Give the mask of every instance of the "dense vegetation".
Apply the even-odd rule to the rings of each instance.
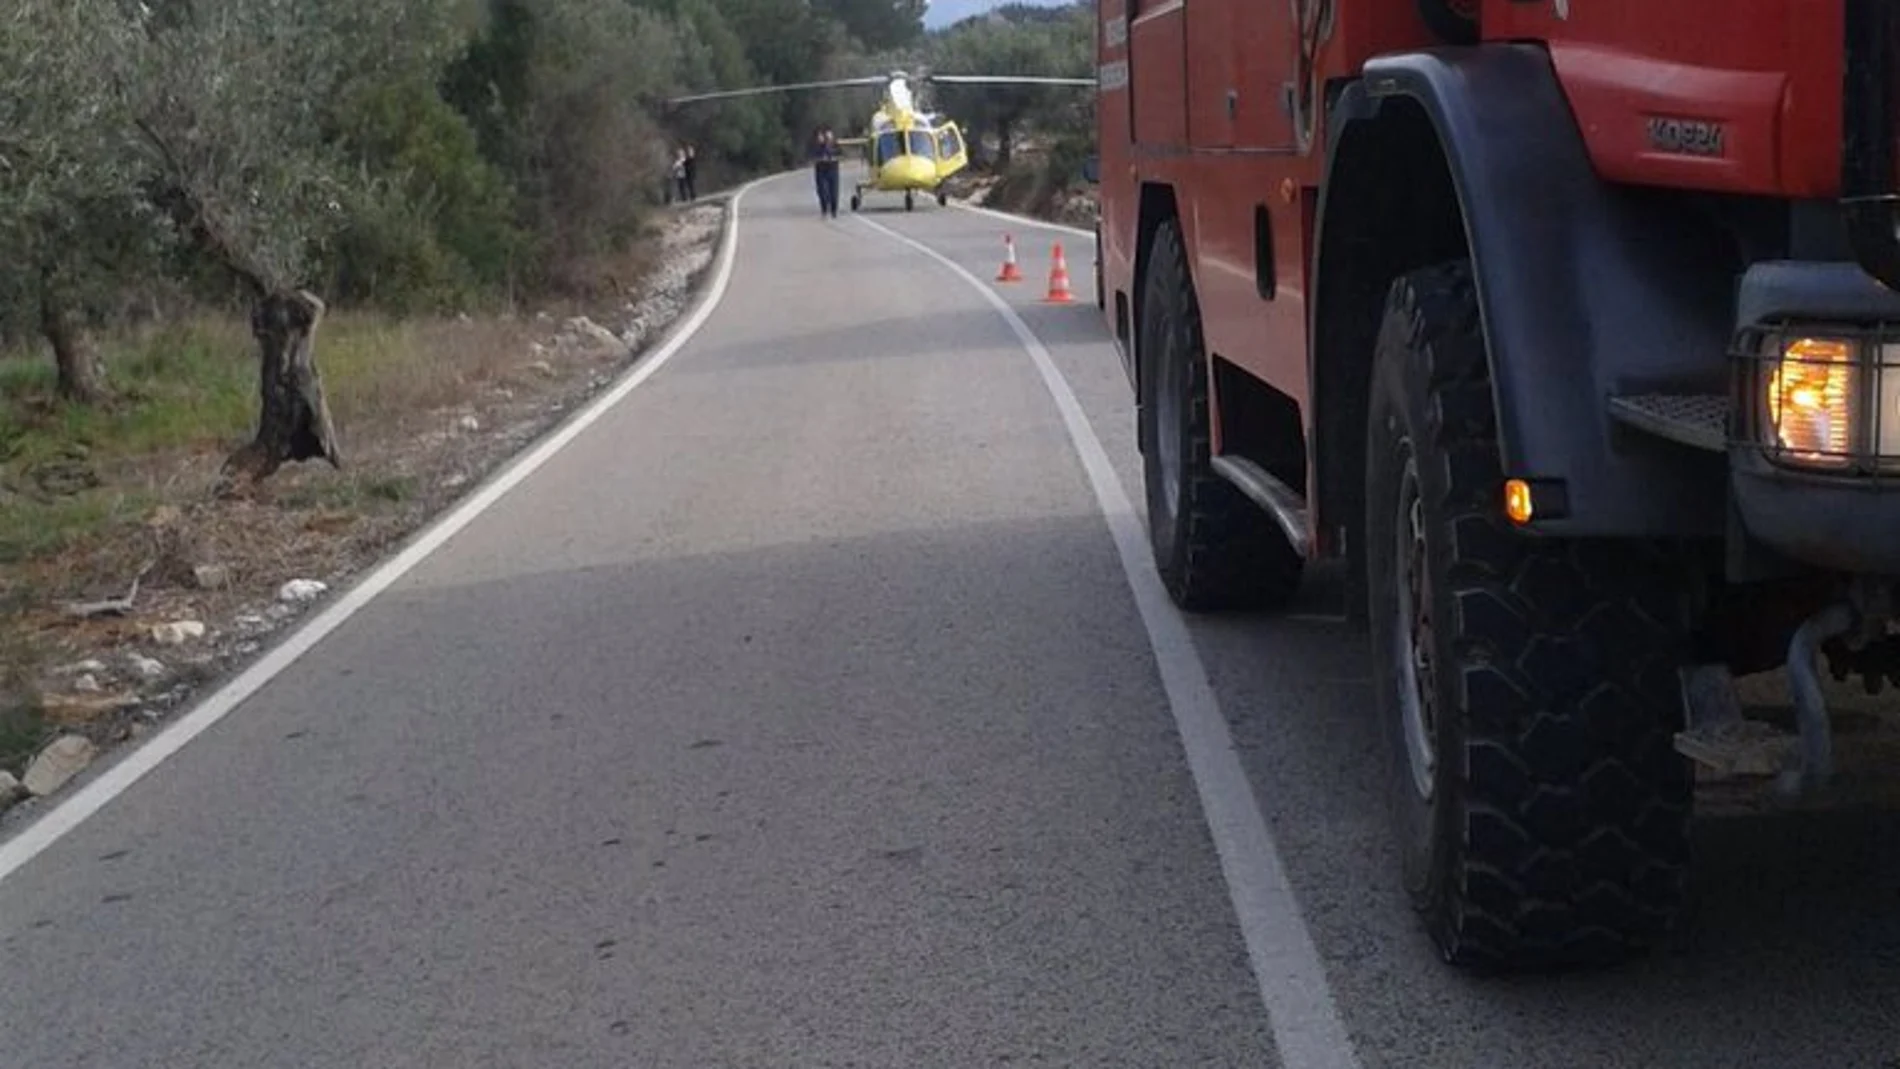
[[[1012,6],[925,36],[919,0],[237,0],[17,0],[0,31],[0,242],[14,254],[0,261],[0,353],[41,351],[47,388],[71,405],[114,397],[110,360],[101,360],[98,333],[217,310],[250,316],[267,375],[288,385],[260,423],[261,476],[298,455],[291,441],[326,436],[320,385],[308,370],[317,322],[339,307],[410,316],[588,292],[639,232],[644,211],[665,196],[667,167],[677,144],[697,146],[700,189],[797,162],[805,132],[821,120],[850,130],[875,98],[871,91],[777,95],[669,110],[663,98],[692,90],[861,74],[896,67],[979,73],[1084,74],[1091,68],[1092,8]],[[1040,142],[1048,169],[1073,173],[1088,145],[1091,94],[1063,88],[944,88],[938,99],[1009,169],[1026,128],[1056,135]],[[15,360],[0,375],[14,393],[33,385]],[[335,455],[322,440],[300,456]],[[275,419],[277,443],[262,442]]]
[[[928,48],[930,68],[943,73],[1088,77],[1094,73],[1096,15],[1092,0],[1052,8],[1009,3],[988,16],[963,21],[932,36]],[[1093,93],[1070,88],[946,86],[939,90],[938,105],[965,126],[973,139],[994,148],[993,166],[1006,171],[1015,163],[1018,135],[1030,129],[1047,139],[1042,147],[1050,167],[1066,175],[1077,171],[1094,144]]]
[[[791,160],[791,135],[837,101],[787,98],[724,106],[670,132],[659,121],[661,97],[691,88],[800,78],[860,66],[869,50],[913,46],[922,35],[919,0],[336,0],[18,0],[0,31],[0,240],[16,254],[0,263],[0,343],[44,335],[67,355],[66,395],[83,399],[102,388],[82,363],[84,329],[257,288],[309,287],[332,302],[371,303],[396,311],[460,306],[495,294],[559,290],[596,254],[626,240],[643,206],[657,198],[673,139],[700,143],[705,184]]]

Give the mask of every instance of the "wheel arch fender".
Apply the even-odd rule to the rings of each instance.
[[[1723,530],[1725,481],[1720,457],[1628,435],[1611,423],[1607,397],[1646,388],[1724,392],[1731,278],[1721,259],[1735,254],[1725,237],[1661,193],[1617,187],[1599,180],[1549,55],[1537,46],[1490,44],[1379,57],[1339,93],[1329,112],[1327,160],[1314,242],[1309,359],[1315,413],[1310,444],[1322,531],[1354,530],[1363,492],[1365,417],[1372,345],[1388,287],[1403,272],[1461,256],[1472,260],[1505,474],[1562,483],[1565,510],[1538,526],[1562,535],[1719,536]]]

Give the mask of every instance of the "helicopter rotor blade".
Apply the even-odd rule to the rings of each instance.
[[[983,85],[1041,85],[1096,86],[1096,78],[1088,77],[943,74],[942,74],[930,74],[923,77],[932,83]]]
[[[767,94],[820,89],[883,86],[888,80],[885,76],[818,81],[753,87],[741,89],[714,91],[668,98],[666,102],[669,106],[709,100],[737,98]]]

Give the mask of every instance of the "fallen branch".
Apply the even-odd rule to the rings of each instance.
[[[105,615],[122,616],[131,612],[143,578],[150,572],[157,562],[151,561],[141,568],[132,580],[129,590],[123,597],[105,599],[91,602],[69,603],[63,608],[67,614],[84,620]]]

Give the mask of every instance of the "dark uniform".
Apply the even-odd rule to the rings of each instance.
[[[822,215],[835,218],[838,213],[840,158],[839,146],[828,130],[821,132],[814,141],[811,152],[815,183]]]

